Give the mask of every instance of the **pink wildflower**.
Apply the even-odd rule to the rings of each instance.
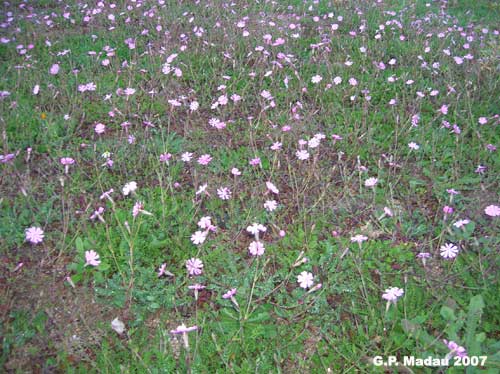
[[[314,283],[313,278],[314,278],[313,274],[309,272],[304,271],[300,273],[297,278],[297,282],[298,282],[300,287],[306,289],[311,287]]]
[[[84,266],[97,266],[101,263],[100,258],[100,256],[93,250],[89,250],[91,251],[85,251],[85,258],[86,262]]]
[[[197,258],[192,258],[186,261],[186,267],[189,274],[190,275],[195,275],[193,276],[201,275],[203,271],[203,266],[204,266],[201,260]]]
[[[44,238],[44,231],[39,227],[32,227],[25,230],[25,240],[33,244],[37,244],[42,242]]]
[[[248,248],[251,255],[254,256],[261,256],[264,254],[265,250],[265,248],[263,244],[259,241],[254,241],[250,243],[249,248]]]

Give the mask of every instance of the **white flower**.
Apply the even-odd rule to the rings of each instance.
[[[137,188],[137,183],[134,181],[133,181],[126,184],[125,185],[122,190],[123,194],[126,196],[127,196],[132,192],[134,192]]]
[[[181,155],[181,160],[184,162],[190,162],[192,158],[193,154],[189,152],[186,152]]]
[[[25,232],[26,240],[33,244],[37,244],[42,242],[44,237],[44,231],[39,227],[31,227],[25,230]]]
[[[201,229],[207,229],[211,227],[212,225],[211,221],[211,217],[209,216],[204,216],[206,217],[202,217],[197,224]]]
[[[202,244],[206,239],[207,235],[207,231],[196,231],[191,237],[191,241],[196,245]]]
[[[199,103],[196,101],[194,101],[190,103],[190,110],[192,111],[196,111],[199,107]]]
[[[414,142],[410,142],[409,144],[408,142],[408,146],[410,149],[417,150],[421,147],[416,143]]]
[[[313,274],[309,272],[304,271],[302,272],[301,272],[297,278],[297,280],[299,284],[300,287],[306,289],[310,287],[314,284],[313,278],[314,278]]]
[[[485,214],[492,217],[496,217],[500,216],[500,207],[495,205],[488,205],[484,210]]]
[[[470,223],[470,220],[468,219],[461,219],[463,220],[459,220],[452,225],[458,228],[460,228],[469,223]]]
[[[229,200],[231,196],[231,192],[229,188],[225,187],[220,187],[222,188],[217,189],[217,193],[220,199],[223,200]]]
[[[312,137],[308,142],[308,147],[311,148],[317,148],[320,144],[320,139],[316,137]]]
[[[253,223],[252,225],[248,226],[246,230],[250,233],[254,235],[255,235],[259,232],[264,232],[267,230],[266,227],[261,224]]]
[[[265,251],[265,247],[264,246],[261,242],[257,241],[254,241],[250,243],[249,248],[248,248],[251,255],[256,256],[261,256],[263,255]]]
[[[440,253],[442,257],[447,259],[451,259],[456,257],[458,253],[458,247],[451,243],[447,243],[439,248],[441,253]]]
[[[395,302],[396,302],[398,298],[402,296],[404,294],[404,290],[401,289],[396,287],[391,287],[387,289],[386,289],[384,295],[383,293],[382,298],[388,301]]]
[[[275,185],[271,182],[267,181],[266,184],[266,188],[267,186],[268,190],[276,194],[279,194],[279,191]]]
[[[367,240],[369,238],[363,235],[358,235],[360,234],[356,235],[352,237],[351,238],[351,242],[353,242],[362,243],[362,242]]]
[[[196,190],[196,195],[199,195],[205,192],[208,186],[208,184],[204,183],[206,184],[201,185],[197,191]]]
[[[311,78],[311,82],[314,84],[316,84],[322,81],[323,78],[319,75],[316,75]]]
[[[368,178],[365,182],[365,186],[368,187],[373,187],[377,184],[378,180],[379,179],[375,178],[371,177],[373,178]]]
[[[309,153],[305,150],[298,150],[296,153],[296,157],[300,160],[306,160],[310,157]]]
[[[111,326],[113,330],[115,330],[118,334],[122,334],[125,330],[125,325],[120,319],[119,321],[118,317],[111,322]]]
[[[275,210],[277,208],[278,204],[275,200],[269,200],[264,203],[264,207],[267,211],[271,212]]]

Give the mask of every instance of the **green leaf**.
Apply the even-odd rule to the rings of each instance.
[[[82,239],[79,237],[77,237],[75,241],[75,247],[76,245],[77,252],[82,253],[84,252],[84,245]]]
[[[444,306],[443,306],[440,311],[441,316],[447,321],[455,321],[456,319],[456,317],[454,311],[450,307]]]
[[[434,343],[435,339],[425,331],[417,324],[412,321],[406,319],[402,319],[401,323],[403,330],[425,345],[431,345]]]
[[[469,354],[474,355],[478,355],[480,352],[480,346],[479,342],[475,340],[476,332],[482,313],[483,309],[485,306],[484,301],[482,295],[477,295],[471,298],[468,311],[466,325],[466,334],[465,339],[466,345],[469,350]]]
[[[106,262],[102,261],[104,262],[101,262],[98,268],[99,271],[103,271],[103,272],[109,269],[110,267],[110,265]]]
[[[486,335],[483,331],[482,333],[476,334],[476,341],[482,343],[480,342],[484,342],[486,338]]]
[[[259,322],[266,321],[270,319],[270,314],[267,312],[260,312],[262,313],[258,313],[257,316],[248,319],[248,322],[253,323]]]

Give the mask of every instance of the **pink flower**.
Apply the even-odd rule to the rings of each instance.
[[[459,346],[456,342],[452,341],[447,341],[445,338],[443,341],[447,346],[447,347],[450,351],[447,356],[451,357],[455,356],[462,357],[462,358],[467,356],[467,353],[465,348],[461,346]]]
[[[52,75],[57,75],[59,73],[60,67],[58,64],[53,64],[50,69],[49,72]]]
[[[204,266],[201,260],[197,258],[192,258],[186,261],[186,267],[189,274],[189,275],[193,275],[198,276],[196,275],[201,275],[203,271],[203,266]]]
[[[443,258],[448,259],[452,259],[456,257],[458,253],[459,252],[458,247],[451,243],[446,243],[446,244],[440,247],[440,253]]]
[[[448,206],[444,206],[443,208],[443,212],[446,214],[452,214],[454,210],[452,207]]]
[[[164,263],[159,267],[158,272],[158,277],[160,277],[165,274],[166,268],[166,263]]]
[[[195,194],[198,195],[203,194],[203,193],[207,195],[208,195],[208,192],[206,190],[208,186],[208,184],[206,183],[202,185],[198,188],[198,189]]]
[[[197,224],[201,229],[208,229],[212,226],[211,217],[209,216],[204,216],[206,217],[202,217]]]
[[[307,160],[310,156],[310,155],[307,150],[300,150],[296,151],[296,157],[300,160]]]
[[[316,75],[311,78],[311,82],[314,84],[317,84],[321,82],[323,78],[319,75]]]
[[[140,202],[136,202],[133,207],[133,209],[132,214],[134,218],[137,217],[137,216],[141,211],[144,208],[142,203]]]
[[[500,206],[494,205],[488,205],[484,210],[485,214],[491,217],[496,217],[500,216]]]
[[[278,203],[274,200],[268,200],[264,203],[264,207],[267,211],[271,212],[277,209]]]
[[[135,192],[137,188],[137,184],[135,181],[131,181],[133,182],[126,183],[122,190],[123,194],[126,196],[127,196],[131,193]]]
[[[410,142],[409,144],[408,142],[408,146],[410,149],[417,150],[421,147],[416,143],[414,142]]]
[[[351,242],[357,242],[359,244],[367,240],[369,238],[363,235],[361,235],[359,234],[352,237],[351,238]]]
[[[42,242],[44,238],[44,231],[39,227],[32,227],[25,230],[25,240],[33,244],[37,244]]]
[[[209,154],[205,154],[201,156],[200,156],[197,161],[200,165],[208,165],[212,159],[212,158]]]
[[[223,295],[222,294],[222,298],[227,299],[231,299],[229,298],[235,297],[233,296],[237,293],[237,289],[236,288],[232,288]]]
[[[280,150],[282,147],[282,143],[280,142],[276,142],[271,145],[270,149],[276,151]]]
[[[194,331],[198,329],[198,326],[187,327],[185,324],[182,324],[175,329],[176,330],[171,330],[170,333],[175,334],[182,334],[183,343],[185,348],[185,349],[189,349],[188,332]]]
[[[475,173],[482,174],[487,170],[486,166],[480,165],[478,165],[477,169],[476,167]]]
[[[235,167],[231,169],[231,174],[234,176],[239,176],[241,175],[241,171],[237,168],[235,168]]]
[[[266,184],[267,189],[272,192],[276,194],[279,194],[279,191],[275,185],[269,181],[267,181]]]
[[[184,162],[190,162],[193,156],[193,153],[187,152],[186,152],[181,155],[181,160]]]
[[[164,153],[160,155],[160,160],[161,162],[165,162],[165,163],[169,161],[171,159],[172,155],[169,153]]]
[[[198,291],[206,288],[207,287],[203,285],[198,283],[196,283],[187,287],[190,289],[194,289],[192,290]]]
[[[69,169],[69,165],[71,165],[75,163],[74,159],[73,159],[69,157],[65,157],[60,159],[60,163],[65,166],[65,173],[67,174]]]
[[[217,193],[220,199],[223,200],[229,200],[231,196],[231,192],[229,188],[225,187],[220,187],[222,188],[217,189]]]
[[[70,165],[75,163],[74,159],[73,159],[69,157],[63,157],[65,158],[61,158],[60,161],[62,165]]]
[[[309,272],[304,271],[300,273],[297,278],[297,282],[298,282],[300,287],[306,289],[310,287],[314,284],[313,278],[314,278],[313,274]]]
[[[135,89],[128,87],[124,90],[123,89],[123,94],[127,96],[133,95],[136,91]]]
[[[254,241],[250,243],[249,248],[248,248],[251,255],[254,256],[261,256],[264,254],[265,250],[265,248],[263,244],[259,241]]]
[[[487,144],[486,147],[487,150],[491,152],[495,152],[497,149],[497,147],[495,145],[491,144]]]
[[[173,330],[169,331],[173,334],[185,334],[185,333],[197,330],[199,328],[196,326],[188,327],[184,324],[182,324],[176,328],[177,329]]]
[[[393,213],[391,209],[387,207],[382,208],[384,209],[384,214],[390,217],[393,217]]]
[[[368,178],[365,182],[364,184],[365,186],[366,187],[373,187],[378,183],[378,179],[376,178],[370,177],[372,178]]]
[[[105,125],[101,123],[97,123],[95,126],[95,131],[97,134],[101,134],[105,132],[106,127]]]
[[[98,266],[101,262],[99,258],[99,255],[94,250],[90,250],[85,252],[85,258],[86,262],[84,266],[89,266],[87,265],[94,266]]]
[[[427,259],[431,257],[431,254],[427,252],[421,252],[417,254],[417,258],[419,258],[421,259],[424,266],[426,265],[426,263]]]
[[[468,219],[461,219],[463,220],[459,220],[452,225],[458,228],[460,228],[468,224],[469,222],[470,224],[470,220]]]
[[[207,235],[207,231],[196,231],[191,237],[191,241],[196,245],[202,244],[206,239]]]
[[[97,218],[102,222],[104,223],[105,222],[102,216],[105,210],[104,207],[98,207],[98,209],[94,211],[92,215],[88,218],[91,220],[93,220]]]
[[[250,160],[249,163],[252,166],[257,166],[261,165],[261,159],[258,157],[255,158]]]
[[[387,289],[386,289],[384,295],[383,293],[382,298],[390,302],[396,303],[395,302],[404,294],[404,290],[401,289],[396,287],[391,287]]]
[[[114,191],[114,189],[109,189],[111,190],[106,191],[100,196],[100,200],[103,200],[104,198],[108,199],[112,201],[110,196]]]
[[[254,235],[255,236],[260,232],[266,232],[267,230],[267,228],[261,224],[253,223],[253,224],[247,227],[246,230],[248,232]]]

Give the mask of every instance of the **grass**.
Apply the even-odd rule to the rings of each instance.
[[[323,373],[498,373],[500,366],[498,259],[500,245],[498,217],[490,211],[499,205],[498,61],[499,35],[496,23],[500,10],[495,2],[354,1],[224,2],[143,1],[139,2],[115,1],[115,6],[72,2],[3,5],[5,17],[0,48],[0,116],[2,157],[0,183],[0,264],[1,364],[4,372],[126,373]],[[443,340],[455,342],[466,349],[473,365],[442,367],[402,365],[406,356],[443,358],[452,354]],[[24,230],[38,226],[45,232],[42,243],[29,243]],[[389,304],[381,296],[392,286],[405,291],[397,301]],[[201,274],[189,274],[185,262],[196,257],[204,263]],[[397,356],[400,366],[376,366],[377,357]],[[443,258],[439,250],[448,243],[459,248],[455,258]],[[255,222],[267,229],[255,237],[246,229]],[[171,333],[183,324],[198,327],[185,335]],[[302,289],[298,276],[311,273],[313,282]],[[251,255],[255,241],[266,247],[262,256]],[[133,180],[138,190],[126,196],[121,189]],[[116,318],[124,324],[124,332],[114,331],[110,323]],[[100,256],[96,267],[86,261],[91,250]],[[97,89],[80,93],[79,86],[93,81]],[[213,158],[205,167],[196,160],[207,153]],[[74,159],[67,172],[60,161],[64,156]],[[201,244],[192,242],[194,232],[207,236]],[[278,207],[271,212],[263,207],[273,199]],[[221,199],[221,188],[230,189],[230,199]],[[212,127],[215,118],[226,123],[223,129]],[[173,72],[161,73],[168,58]],[[297,156],[299,149],[309,152],[306,161]],[[61,68],[55,76],[48,72],[55,63]],[[106,126],[103,134],[94,131],[98,122]],[[211,230],[199,220],[210,216]],[[129,97],[119,92],[128,88],[136,90]],[[372,188],[364,183],[370,178],[378,178]],[[417,254],[430,253],[424,262]],[[112,189],[110,200],[102,195]]]

